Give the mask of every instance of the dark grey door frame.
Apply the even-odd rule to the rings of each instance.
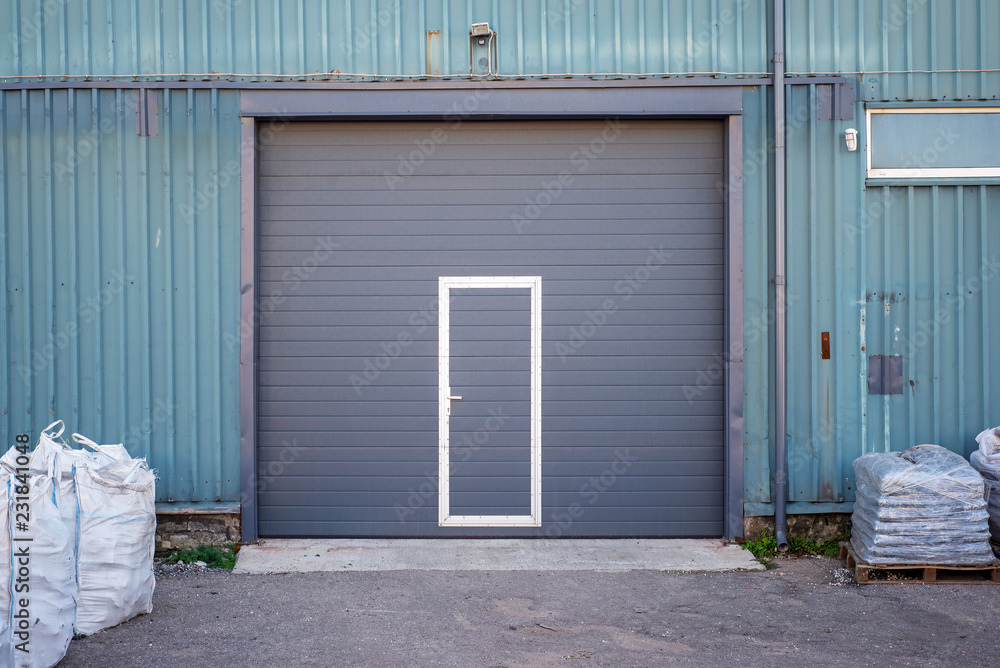
[[[617,82],[585,81],[571,87],[562,82],[557,86],[494,87],[487,82],[446,88],[424,88],[392,85],[332,90],[241,90],[241,310],[240,387],[242,540],[246,542],[258,540],[257,491],[267,484],[267,476],[259,477],[257,469],[257,194],[258,139],[293,120],[339,120],[360,119],[461,121],[465,120],[571,118],[578,119],[618,117],[639,119],[690,118],[716,118],[724,121],[725,162],[723,182],[718,183],[725,196],[725,354],[721,363],[725,374],[724,483],[724,538],[732,539],[743,534],[743,290],[742,96],[745,86],[630,86]]]

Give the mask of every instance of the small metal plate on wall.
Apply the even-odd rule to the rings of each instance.
[[[158,116],[157,93],[155,90],[147,89],[138,89],[136,92],[136,136],[141,137],[156,137],[158,134]]]
[[[816,86],[817,104],[817,120],[853,120],[854,90],[854,82],[849,81],[844,83],[830,84],[820,84]]]
[[[902,357],[898,355],[871,355],[868,361],[868,376],[869,394],[879,394],[890,395],[903,393],[903,370]]]

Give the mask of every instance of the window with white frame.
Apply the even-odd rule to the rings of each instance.
[[[866,114],[867,160],[867,177],[871,179],[978,178],[1000,177],[1000,107],[884,108],[868,109]]]

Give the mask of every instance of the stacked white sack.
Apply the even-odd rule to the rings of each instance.
[[[73,492],[72,461],[61,454],[62,446],[57,442],[63,430],[61,422],[56,422],[43,431],[35,448],[28,457],[13,447],[0,459],[0,516],[0,551],[3,555],[0,604],[3,618],[0,622],[0,665],[18,668],[51,668],[64,657],[73,634],[76,589],[74,560],[76,519],[76,500]]]
[[[155,474],[148,468],[144,459],[132,459],[121,445],[101,446],[75,433],[73,439],[112,458],[113,462],[102,466],[81,466],[76,468],[75,475],[79,522],[79,534],[77,560],[78,598],[75,627],[77,633],[88,635],[121,623],[139,614],[151,612],[154,587],[153,558],[155,547]]]
[[[970,457],[972,466],[982,475],[985,485],[985,496],[989,518],[989,527],[992,540],[995,547],[1000,548],[1000,427],[982,431],[976,438],[979,447]]]
[[[869,563],[892,564],[983,565],[992,562],[983,478],[961,456],[937,445],[920,445],[900,453],[869,453],[854,460],[857,491],[852,520],[852,544],[859,558]]]
[[[74,633],[91,634],[151,610],[154,579],[152,567],[155,531],[155,475],[142,459],[132,459],[122,444],[101,446],[75,433],[73,438],[94,451],[75,450],[62,441],[63,421],[57,421],[44,430],[29,457],[13,448],[0,459],[0,550],[4,564],[0,569],[0,668],[50,668],[61,660]],[[22,564],[17,549],[27,543],[30,547],[29,574],[30,598],[18,590]],[[30,633],[22,631],[20,598],[28,602]],[[29,520],[20,515],[26,495]],[[26,635],[29,639],[28,652],[18,650]]]
[[[0,552],[3,556],[4,567],[0,567],[0,665],[7,665],[8,658],[13,656],[13,648],[10,624],[12,609],[12,570],[10,561],[11,547],[9,517],[10,508],[11,478],[10,472],[0,465]]]

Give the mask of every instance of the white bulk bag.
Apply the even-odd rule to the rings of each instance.
[[[77,433],[72,434],[72,440],[94,451],[90,454],[82,450],[69,450],[86,461],[84,462],[90,466],[99,468],[118,461],[132,460],[126,448],[121,444],[100,445],[88,438]]]
[[[0,525],[3,531],[0,547],[7,570],[4,603],[5,620],[4,639],[0,641],[0,665],[21,668],[50,668],[62,659],[72,638],[76,594],[74,540],[76,499],[72,496],[72,479],[63,477],[58,469],[58,458],[51,447],[62,431],[52,432],[58,421],[42,432],[38,444],[29,458],[13,447],[1,459],[3,497],[0,501],[5,516]]]
[[[56,479],[48,474],[30,477],[29,490],[31,517],[28,531],[20,535],[31,539],[30,543],[18,542],[19,534],[15,525],[17,503],[11,503],[11,523],[14,528],[12,550],[13,606],[12,634],[15,647],[13,665],[17,668],[48,668],[57,664],[65,654],[73,635],[76,586],[74,567],[74,547],[71,530],[62,519],[60,509],[54,504]],[[28,593],[30,637],[28,654],[16,650],[21,626],[17,616],[21,594],[17,591],[22,563],[20,551],[25,544],[29,546],[30,589]]]
[[[155,585],[153,570],[153,555],[155,547],[155,477],[143,459],[132,459],[122,446],[101,446],[75,433],[73,439],[117,460],[103,466],[76,466],[74,478],[78,503],[79,530],[77,548],[77,568],[78,598],[76,616],[76,633],[87,635],[117,625],[136,615],[152,612],[152,596]]]
[[[70,539],[75,551],[77,520],[77,505],[73,479],[73,466],[89,463],[93,459],[91,455],[85,451],[72,449],[61,438],[65,425],[61,419],[46,427],[40,434],[39,439],[29,458],[28,468],[31,475],[49,474],[52,478],[55,489],[55,502],[59,509],[59,513],[70,532]],[[3,457],[8,466],[14,467],[14,458],[18,453],[14,452],[12,458],[8,459],[12,451]]]
[[[11,570],[10,566],[11,544],[11,538],[9,526],[10,496],[12,481],[12,476],[6,466],[0,464],[0,556],[0,612],[0,663],[4,663],[11,656],[12,648],[10,629],[11,597]]]

